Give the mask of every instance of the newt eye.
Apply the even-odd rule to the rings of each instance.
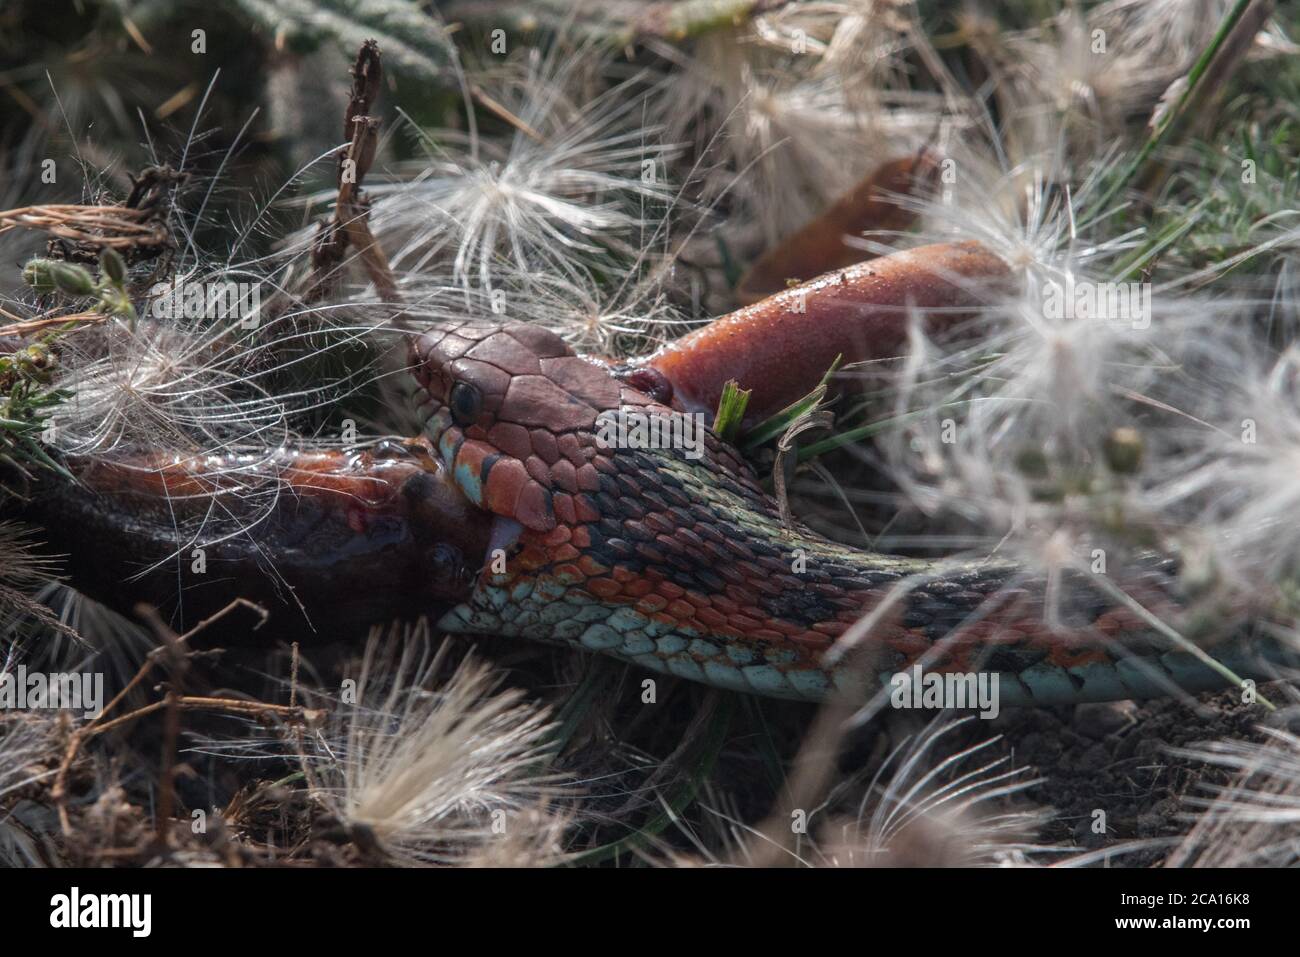
[[[482,397],[480,391],[474,386],[466,382],[456,382],[451,391],[448,404],[453,420],[458,426],[467,427],[477,422],[482,406]]]

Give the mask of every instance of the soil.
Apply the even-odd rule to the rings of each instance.
[[[1208,797],[1210,787],[1229,784],[1233,772],[1171,753],[1178,749],[1221,738],[1261,740],[1260,724],[1273,721],[1260,705],[1247,706],[1232,691],[1199,696],[1196,711],[1187,702],[1165,699],[1141,703],[1119,702],[1054,709],[1015,709],[993,721],[993,729],[1004,734],[1015,763],[1031,765],[1045,781],[1025,794],[1056,812],[1040,834],[1041,841],[1097,850],[1132,840],[1174,838],[1187,832],[1196,809],[1189,797]],[[1108,865],[1138,867],[1158,864],[1168,849],[1155,844],[1150,848],[1116,856]],[[1095,810],[1105,811],[1105,834],[1094,831]]]

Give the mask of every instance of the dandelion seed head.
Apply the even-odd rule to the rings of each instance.
[[[1105,0],[1088,15],[1090,24],[1116,38],[1130,55],[1145,57],[1153,70],[1179,72],[1187,69],[1210,41],[1232,4],[1232,0],[1163,0],[1154,3],[1147,0]],[[1258,57],[1297,51],[1274,17],[1255,38],[1252,54]]]
[[[970,744],[961,741],[972,719],[954,720],[935,719],[919,733],[908,735],[885,759],[869,781],[853,777],[840,782],[811,815],[809,836],[787,855],[793,864],[809,867],[958,866],[999,866],[1042,850],[1030,842],[1047,817],[1046,813],[1017,797],[1037,784],[1029,767],[1017,767],[1008,756],[998,754],[1000,735]],[[743,865],[766,851],[762,834],[743,839],[733,858]]]
[[[1117,159],[1107,152],[1085,165],[1069,160],[1062,140],[1044,144],[1007,142],[998,132],[960,134],[946,126],[936,153],[941,156],[941,176],[929,193],[897,197],[895,202],[919,216],[918,237],[923,241],[978,240],[1014,268],[1015,276],[1024,282],[1028,296],[1040,298],[1046,285],[1109,279],[1112,268],[1139,245],[1145,232],[1139,227],[1120,232],[1110,222],[1119,209],[1093,210],[1101,184],[1113,171]],[[1018,159],[1012,150],[1027,150]]]
[[[439,668],[439,658],[430,651],[426,630],[404,634],[397,628],[385,642],[373,634],[356,684],[356,705],[340,704],[307,760],[309,774],[320,783],[319,796],[342,822],[367,829],[394,861],[406,864],[448,863],[476,850],[484,855],[497,835],[493,820],[504,820],[506,831],[524,824],[508,817],[538,810],[540,803],[557,794],[557,779],[545,769],[549,720],[545,711],[525,701],[519,691],[497,690],[497,682],[481,664],[463,663],[447,681],[429,688]]]
[[[520,271],[572,276],[590,269],[609,269],[635,257],[641,233],[653,230],[652,219],[673,204],[674,192],[665,172],[676,149],[662,137],[662,127],[645,123],[645,76],[636,76],[584,97],[602,60],[591,48],[568,49],[559,41],[545,53],[535,50],[468,81],[513,118],[517,128],[504,141],[451,130],[415,130],[429,157],[398,169],[399,180],[367,186],[374,200],[369,223],[397,270],[418,271],[430,264],[450,263],[456,283],[494,289],[500,284],[498,272],[503,261]]]
[[[941,95],[895,90],[864,77],[891,78],[903,45],[896,25],[857,3],[829,5],[807,24],[792,7],[788,17],[760,18],[755,26],[715,31],[694,41],[688,55],[671,48],[655,49],[677,66],[656,91],[654,115],[670,141],[687,143],[710,171],[703,188],[710,200],[725,197],[733,204],[731,228],[743,242],[749,225],[768,246],[799,228],[880,163],[916,151],[933,131],[943,106]],[[874,58],[866,52],[875,46],[883,54]]]
[[[77,633],[52,612],[44,599],[47,592],[58,587],[57,583],[61,573],[58,560],[36,552],[35,531],[13,522],[3,521],[0,525],[0,626],[11,629],[20,622],[34,622],[47,627],[57,635],[64,637],[75,637]]]
[[[1291,518],[1300,506],[1300,493],[1294,480],[1300,465],[1300,350],[1293,346],[1270,360],[1239,336],[1235,342],[1218,340],[1216,349],[1205,348],[1197,365],[1198,375],[1184,391],[1196,390],[1185,405],[1196,410],[1196,420],[1180,431],[1179,440],[1146,492],[1151,507],[1184,525],[1188,539],[1207,549],[1217,572],[1243,590],[1263,589],[1268,583],[1292,592],[1300,572],[1300,534]]]
[[[54,772],[47,763],[55,752],[58,732],[57,721],[48,713],[23,711],[0,711],[0,808],[7,796],[36,782],[47,779]],[[8,671],[7,662],[0,661],[0,671]],[[5,817],[0,812],[0,822]]]

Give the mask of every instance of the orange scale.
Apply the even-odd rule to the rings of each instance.
[[[470,438],[463,442],[455,454],[455,463],[457,467],[469,470],[475,476],[481,475],[482,463],[490,456],[499,454],[496,448],[482,441]],[[513,461],[509,459],[497,461],[498,465],[505,461]],[[517,463],[520,471],[523,471],[522,463]]]
[[[608,578],[594,578],[587,583],[587,589],[600,598],[610,599],[622,595],[622,586],[617,582]]]
[[[665,612],[657,612],[652,615],[652,620],[661,624],[667,625],[672,628],[676,628],[681,623],[678,619]]]
[[[931,648],[931,643],[921,634],[907,630],[902,633],[889,636],[885,638],[885,643],[897,651],[910,656],[920,655]]]
[[[674,600],[682,598],[685,594],[685,589],[671,582],[665,580],[658,584],[657,591],[664,596]]]
[[[799,646],[814,651],[820,651],[832,645],[832,638],[816,632],[807,631],[799,634],[790,636],[790,641]]]
[[[648,616],[654,616],[667,606],[667,600],[658,595],[650,594],[641,598],[634,606],[636,611]]]
[[[729,615],[739,612],[739,606],[736,602],[725,596],[715,594],[711,599],[712,606]]]
[[[1091,664],[1103,664],[1109,661],[1109,657],[1098,648],[1072,649],[1059,646],[1049,654],[1049,661],[1053,664],[1065,668],[1071,668]]]
[[[514,459],[503,459],[496,462],[490,469],[483,491],[483,499],[485,507],[496,514],[517,517],[524,491],[530,484],[530,478],[522,463]],[[459,454],[457,460],[458,466],[461,461]],[[526,524],[527,519],[519,519]]]
[[[589,555],[585,554],[581,556],[578,562],[584,573],[590,576],[598,576],[607,574],[609,569],[598,562]]]
[[[640,575],[628,567],[621,565],[616,565],[612,571],[612,577],[621,583],[629,583],[640,579]]]
[[[577,559],[581,554],[578,549],[569,544],[563,544],[551,550],[551,556],[554,561],[561,561],[568,562]]]
[[[833,637],[837,637],[844,633],[850,626],[850,622],[832,621],[815,623],[812,627],[815,631],[823,635]]]
[[[702,624],[711,629],[716,629],[724,627],[728,624],[729,619],[714,608],[710,607],[701,607],[696,610],[695,616]]]
[[[786,638],[781,632],[768,628],[760,628],[751,633],[750,637],[755,640],[759,640],[774,643],[780,644],[785,642]]]
[[[675,600],[670,603],[666,609],[668,613],[678,619],[689,619],[695,616],[696,610],[694,606],[687,602],[679,600]]]
[[[786,636],[792,637],[805,632],[807,630],[805,626],[782,620],[774,619],[769,622],[769,626],[775,630]]]
[[[572,496],[562,492],[554,492],[552,498],[552,506],[558,520],[561,524],[556,528],[576,525],[578,521]]]
[[[596,467],[590,463],[578,465],[575,475],[578,488],[587,492],[599,492],[601,488],[599,473]]]
[[[589,530],[585,527],[580,526],[572,529],[572,544],[579,549],[588,549],[591,545],[591,540]]]
[[[557,546],[570,541],[572,534],[571,530],[567,526],[561,525],[556,525],[558,526],[539,539],[543,545],[550,546]]]
[[[553,562],[549,551],[530,542],[515,556],[509,560],[508,564],[527,569],[535,569],[545,567]]]
[[[540,484],[530,478],[520,491],[513,515],[515,519],[526,527],[549,532],[557,524],[549,491]],[[491,476],[489,476],[489,486],[491,483]]]
[[[731,616],[730,621],[735,628],[742,629],[746,632],[751,632],[761,628],[762,626],[759,620],[747,615],[739,614]]]
[[[685,594],[685,599],[690,602],[698,608],[710,607],[712,603],[710,597],[700,592],[693,590],[687,590]]]
[[[582,582],[588,577],[582,571],[577,564],[568,563],[556,566],[553,572],[554,576],[565,581],[574,582]]]
[[[579,491],[576,476],[576,471],[572,463],[565,459],[559,460],[549,463],[551,475],[556,486],[566,492],[575,493]]]
[[[1122,626],[1121,621],[1110,613],[1106,613],[1097,618],[1091,625],[1091,629],[1106,636],[1112,637],[1121,632]]]
[[[524,461],[525,468],[529,476],[534,480],[546,486],[550,486],[552,482],[552,476],[549,468],[541,458],[535,455],[530,455]]]
[[[635,579],[627,583],[624,588],[624,593],[634,597],[640,598],[650,594],[654,589],[654,583],[647,580],[644,577],[638,576]]]
[[[1120,608],[1110,613],[1118,616],[1127,629],[1137,629],[1149,627],[1147,620],[1130,609]],[[1171,607],[1167,605],[1153,610],[1156,614],[1168,618],[1175,610]]]

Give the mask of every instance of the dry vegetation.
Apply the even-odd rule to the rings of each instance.
[[[868,388],[790,453],[804,464],[785,489],[799,518],[852,544],[927,555],[998,550],[1049,576],[1064,576],[1101,545],[1121,564],[1154,547],[1177,555],[1211,612],[1198,642],[1228,633],[1240,595],[1266,596],[1282,641],[1294,641],[1300,412],[1298,171],[1300,76],[1295,10],[1215,0],[910,4],[896,0],[771,3],[374,3],[356,15],[333,3],[137,3],[70,4],[58,15],[22,1],[0,13],[0,60],[0,335],[0,463],[6,483],[0,542],[1,671],[87,671],[105,676],[104,712],[0,709],[0,864],[243,866],[879,865],[1295,865],[1300,798],[1295,689],[1285,680],[1264,689],[1275,711],[1233,695],[1005,713],[998,719],[784,704],[661,678],[649,703],[639,670],[575,652],[381,621],[343,640],[299,643],[245,600],[187,626],[149,606],[109,608],[85,596],[39,544],[49,532],[28,506],[71,480],[71,464],[116,462],[145,448],[178,457],[228,455],[220,489],[151,519],[174,547],[162,574],[178,574],[197,541],[255,542],[290,489],[268,469],[282,446],[357,447],[420,431],[397,368],[394,331],[500,310],[559,332],[583,351],[632,356],[733,308],[770,252],[890,162],[926,168],[911,192],[889,192],[849,245],[862,257],[947,239],[978,240],[1010,264],[1016,290],[983,311],[975,340],[933,341],[914,325],[905,356],[853,371]],[[258,285],[262,320],[253,327],[148,312],[150,289],[175,277]],[[1147,282],[1154,301],[1145,326],[1045,314],[1044,288],[1063,281]],[[155,573],[103,542],[85,541],[97,561]],[[776,435],[750,450],[771,471]]]

